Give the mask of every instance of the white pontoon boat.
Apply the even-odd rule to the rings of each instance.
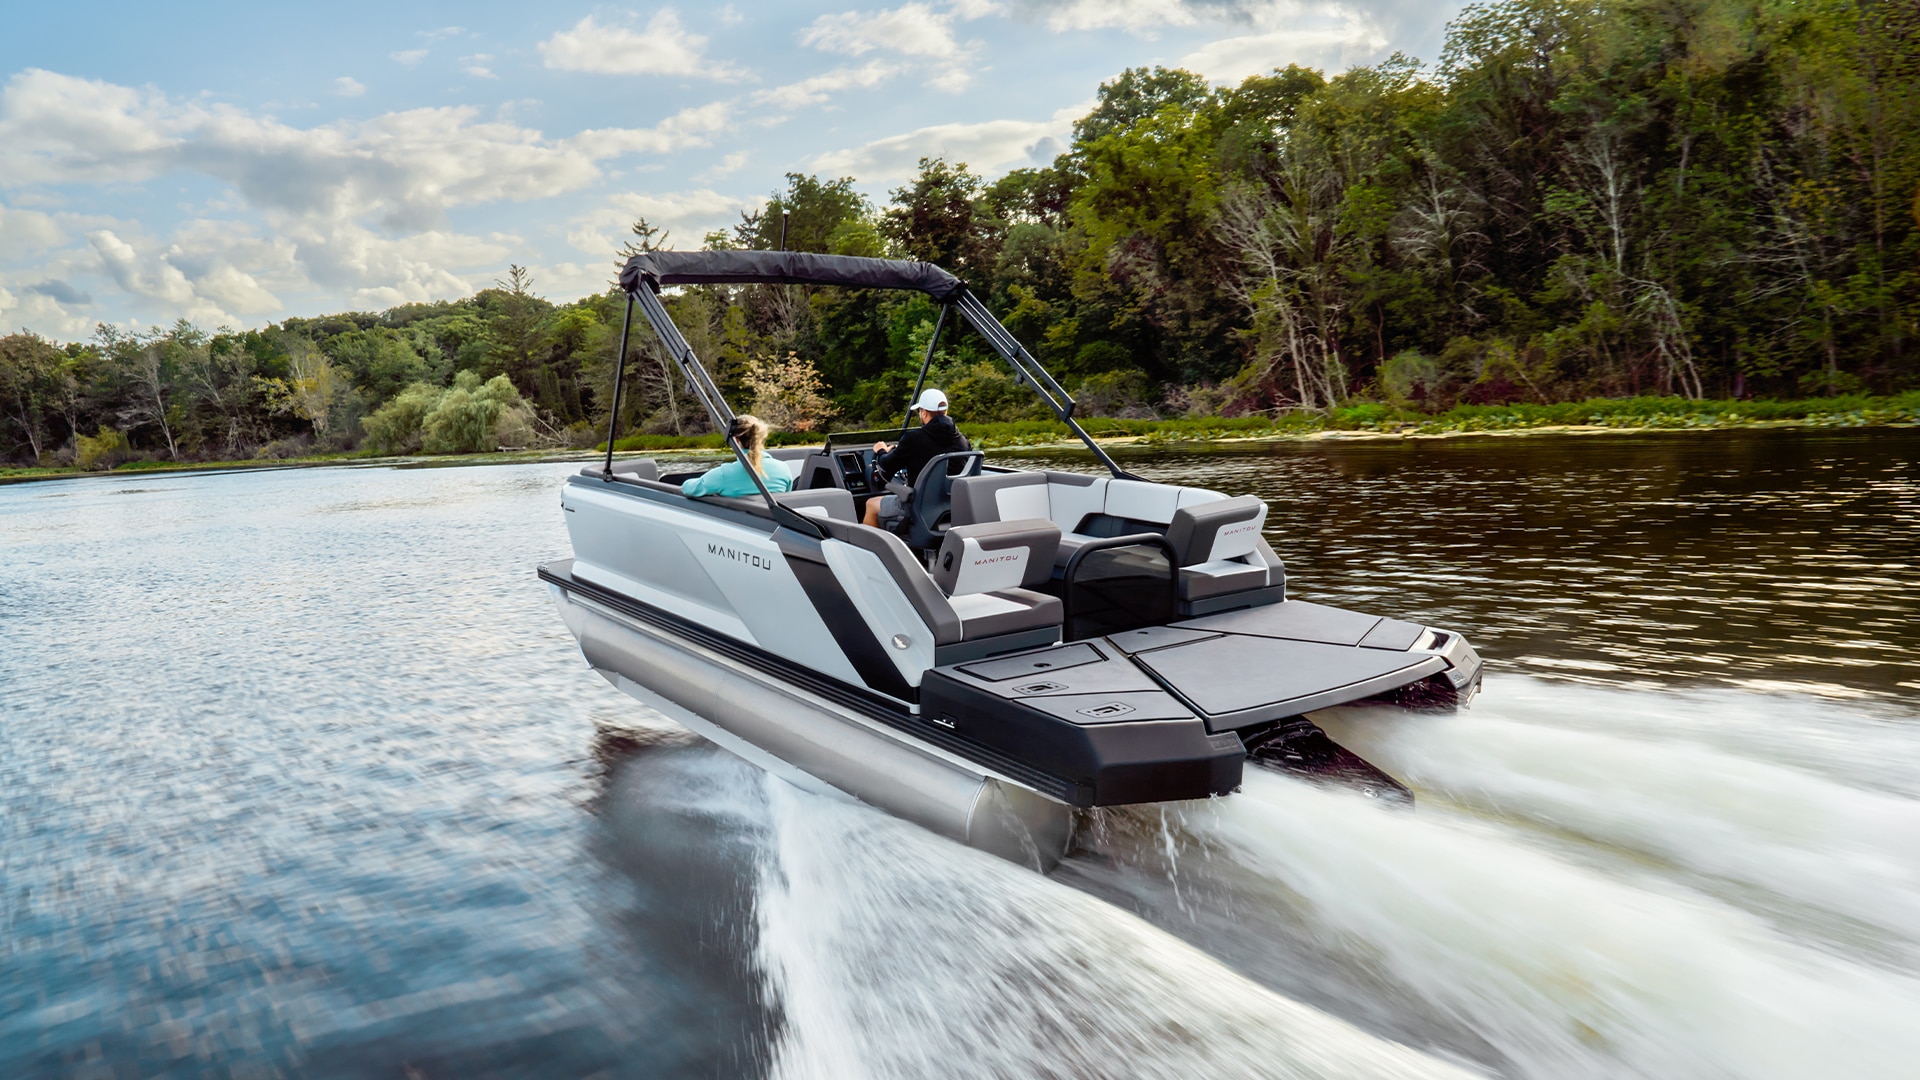
[[[1083,442],[1108,475],[996,469],[976,450],[933,459],[904,495],[904,536],[860,524],[862,506],[888,483],[873,474],[872,432],[827,436],[819,446],[770,450],[767,466],[789,469],[794,490],[751,498],[690,498],[650,459],[615,461],[610,429],[607,460],[570,477],[561,495],[574,557],[539,568],[590,666],[618,687],[760,766],[812,789],[854,797],[975,846],[1045,868],[1067,847],[1074,809],[1224,796],[1236,791],[1248,760],[1352,783],[1374,794],[1410,800],[1403,786],[1328,740],[1304,713],[1380,696],[1420,705],[1455,704],[1478,690],[1481,660],[1458,632],[1286,598],[1284,566],[1263,536],[1268,506],[1259,498],[1142,480],[1121,469],[1075,422],[1072,399],[957,278],[930,264],[785,252],[724,251],[639,253],[620,275],[628,300],[621,355],[638,305],[720,431],[734,414],[660,303],[659,289],[680,284],[799,284],[920,290],[942,304],[928,362],[952,314],[967,322]]]

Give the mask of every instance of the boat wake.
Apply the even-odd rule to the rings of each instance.
[[[1240,795],[1211,803],[1107,816],[1086,838],[1087,853],[1063,874],[1219,956],[1255,979],[1410,1045],[1448,1049],[1502,1075],[1537,1077],[1899,1075],[1920,1052],[1920,881],[1920,725],[1888,714],[1750,694],[1692,695],[1596,689],[1507,677],[1470,712],[1445,717],[1353,708],[1316,717],[1339,742],[1414,786],[1421,810],[1400,814],[1359,796],[1253,771]]]
[[[804,794],[766,776],[753,780],[752,959],[770,1015],[763,1058],[772,1076],[1195,1076],[1805,1077],[1903,1074],[1920,1050],[1920,788],[1920,722],[1866,706],[1738,693],[1713,695],[1602,689],[1506,676],[1468,712],[1444,717],[1356,707],[1314,717],[1337,739],[1416,789],[1417,812],[1255,768],[1230,799],[1103,812],[1085,821],[1075,854],[1045,878],[861,806]]]

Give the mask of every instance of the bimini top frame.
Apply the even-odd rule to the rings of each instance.
[[[733,250],[688,252],[659,251],[636,254],[624,265],[618,282],[628,298],[617,362],[605,475],[611,477],[623,371],[633,308],[637,303],[720,431],[727,431],[735,416],[657,297],[664,286],[688,284],[799,284],[920,291],[943,304],[913,396],[918,398],[948,313],[955,310],[1013,370],[1017,381],[1029,383],[1058,419],[1069,427],[1115,477],[1131,479],[1086,432],[1073,416],[1075,401],[957,277],[930,263],[808,253]],[[780,522],[810,535],[821,536],[821,528],[810,519],[779,506],[753,469],[747,469]],[[729,444],[745,466],[744,450],[729,438]]]

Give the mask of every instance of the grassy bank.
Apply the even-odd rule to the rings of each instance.
[[[1327,413],[1141,420],[1089,418],[1082,423],[1096,438],[1150,445],[1316,438],[1411,438],[1493,434],[1659,430],[1705,430],[1764,427],[1920,426],[1920,391],[1891,396],[1848,396],[1782,401],[1693,401],[1681,398],[1641,397],[1540,405],[1460,406],[1439,414],[1425,414],[1375,403],[1354,404]],[[116,476],[200,471],[389,463],[399,466],[586,460],[604,449],[604,442],[597,451],[535,451],[397,458],[364,453],[327,454],[291,459],[183,463],[164,461],[129,462],[106,472]],[[1044,446],[1070,440],[1068,429],[1057,422],[964,423],[964,431],[982,449]],[[719,451],[723,443],[717,434],[691,436],[633,435],[618,440],[617,451],[656,453]],[[100,474],[71,467],[0,467],[0,483]],[[818,434],[776,433],[771,440],[775,445],[800,445],[818,441]]]
[[[1081,423],[1094,437],[1160,444],[1297,438],[1344,434],[1367,436],[1439,436],[1543,430],[1622,430],[1716,429],[1758,426],[1879,426],[1920,424],[1920,391],[1893,396],[1847,396],[1785,401],[1695,401],[1682,398],[1639,397],[1539,405],[1460,406],[1439,414],[1427,414],[1376,403],[1358,403],[1324,413],[1140,420],[1088,418]],[[962,415],[960,421],[967,436],[982,448],[1046,445],[1071,438],[1065,425],[1050,420],[969,424]],[[617,450],[650,452],[720,448],[720,436],[633,435],[618,440]],[[814,443],[818,436],[778,432],[771,440],[775,445]]]

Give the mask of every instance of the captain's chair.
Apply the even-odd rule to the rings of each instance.
[[[949,528],[953,501],[953,487],[956,479],[977,476],[980,472],[984,457],[982,451],[970,450],[934,456],[921,468],[910,492],[899,495],[906,517],[902,526],[908,546],[916,551],[927,551],[940,545]]]
[[[933,581],[948,595],[950,605],[961,620],[965,639],[1047,629],[1056,630],[1062,623],[1063,609],[1059,599],[1027,588],[1048,581],[1061,535],[1057,526],[1045,519],[1029,519],[950,528],[946,531],[932,569]]]

